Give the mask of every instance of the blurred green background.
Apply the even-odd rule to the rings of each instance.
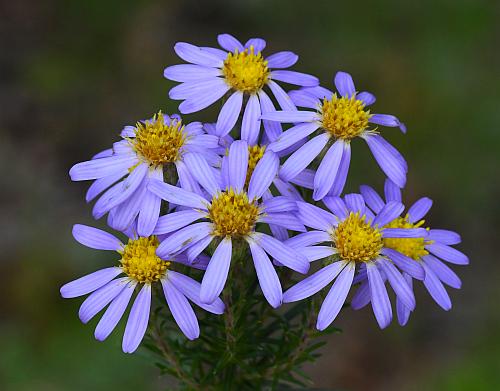
[[[168,89],[174,84],[162,78],[163,67],[180,62],[172,48],[179,39],[201,45],[216,45],[216,34],[229,31],[243,40],[256,36],[268,39],[267,53],[289,49],[301,55],[295,70],[313,73],[328,87],[336,70],[351,71],[359,89],[373,91],[377,97],[376,112],[397,114],[408,126],[407,136],[388,128],[382,133],[405,154],[410,167],[406,197],[408,203],[426,194],[436,201],[427,221],[433,226],[458,230],[464,240],[460,248],[471,257],[471,266],[455,268],[463,279],[463,290],[449,290],[455,307],[448,314],[439,309],[419,285],[417,292],[418,305],[408,327],[401,328],[395,324],[380,332],[370,311],[345,311],[336,323],[345,333],[332,336],[321,360],[306,368],[318,387],[351,390],[500,390],[500,265],[497,248],[499,233],[500,69],[500,2],[483,0],[399,1],[237,1],[79,0],[0,1],[0,172],[2,182],[0,196],[1,251],[0,256],[0,390],[159,390],[169,386],[140,354],[130,356],[120,353],[120,332],[103,344],[93,340],[94,323],[81,325],[76,315],[81,300],[61,300],[58,290],[62,284],[113,260],[106,254],[84,248],[72,240],[71,227],[74,222],[91,223],[90,208],[83,200],[86,183],[71,183],[67,173],[70,166],[107,147],[115,140],[122,126],[147,117],[159,109],[174,113],[177,104],[168,100]],[[355,141],[352,170],[346,190],[355,190],[362,182],[381,188],[384,179],[364,143]],[[214,121],[214,109],[202,112],[197,118]]]

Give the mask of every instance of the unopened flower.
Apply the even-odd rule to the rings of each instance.
[[[125,245],[112,234],[89,226],[75,225],[73,229],[73,235],[78,242],[90,248],[115,251],[121,255],[120,265],[102,269],[66,284],[60,290],[63,298],[72,298],[90,294],[80,307],[79,317],[85,324],[108,305],[94,332],[97,340],[104,341],[114,329],[126,310],[136,288],[141,287],[133,303],[127,322],[123,338],[122,348],[125,353],[131,353],[135,351],[142,340],[147,328],[149,318],[152,294],[152,284],[161,283],[166,300],[171,313],[182,332],[190,339],[198,338],[200,330],[195,313],[190,304],[189,300],[206,310],[215,314],[222,314],[224,310],[224,303],[218,297],[210,304],[202,303],[199,299],[200,284],[191,278],[173,270],[171,262],[188,263],[184,256],[171,257],[168,261],[159,258],[155,252],[160,242],[156,236],[144,237],[131,237]],[[190,263],[204,269],[207,264]]]
[[[93,208],[93,216],[98,219],[110,211],[108,224],[119,231],[127,229],[137,216],[138,222],[137,231],[140,236],[149,236],[153,230],[159,217],[161,199],[146,189],[150,179],[163,180],[165,172],[174,179],[177,174],[181,184],[189,188],[192,179],[184,161],[185,153],[198,154],[213,163],[219,158],[212,148],[217,148],[218,138],[204,133],[201,123],[195,122],[184,125],[179,117],[174,115],[170,117],[159,112],[150,120],[138,122],[136,126],[126,126],[120,135],[124,139],[114,144],[112,150],[106,150],[89,161],[76,164],[70,169],[70,175],[73,181],[94,180],[87,193],[86,200],[89,202],[103,192]]]
[[[376,128],[369,128],[370,124],[397,127],[406,132],[405,126],[394,116],[385,114],[372,114],[365,108],[375,102],[375,98],[371,93],[365,92],[357,93],[351,76],[344,72],[338,72],[334,79],[339,95],[321,87],[316,87],[290,92],[292,98],[297,105],[313,109],[313,111],[271,111],[262,115],[262,119],[296,124],[286,131],[274,142],[269,145],[270,149],[277,152],[305,139],[319,129],[319,133],[291,155],[283,165],[279,175],[285,180],[290,180],[301,172],[320,154],[327,144],[331,143],[320,163],[314,179],[314,199],[319,200],[328,195],[340,195],[346,182],[351,156],[351,141],[359,136],[365,140],[383,172],[400,187],[404,187],[406,181],[407,165],[401,154],[377,133]]]
[[[261,288],[268,302],[274,307],[280,306],[282,298],[282,288],[276,272],[267,254],[271,256],[283,265],[301,273],[307,272],[309,265],[306,258],[285,245],[275,237],[256,231],[256,224],[260,222],[277,225],[296,231],[305,231],[305,228],[292,213],[296,208],[294,200],[283,196],[259,201],[274,179],[279,166],[279,160],[275,153],[265,153],[256,165],[251,176],[247,178],[249,159],[248,143],[240,140],[232,143],[228,155],[223,157],[220,178],[216,178],[213,172],[204,160],[194,155],[186,156],[197,180],[207,192],[207,197],[157,181],[151,181],[149,189],[163,199],[187,208],[181,211],[162,216],[154,233],[158,234],[173,233],[158,248],[157,253],[162,259],[184,251],[191,259],[201,252],[214,240],[220,241],[209,263],[203,278],[200,296],[202,302],[211,303],[223,289],[227,278],[232,256],[233,242],[241,240],[248,243]]]
[[[190,64],[183,64],[166,67],[164,77],[182,83],[171,89],[169,94],[172,99],[183,100],[179,107],[180,113],[191,113],[204,109],[223,97],[226,93],[231,92],[219,114],[216,125],[217,135],[223,136],[229,133],[236,123],[242,109],[244,97],[249,97],[244,109],[241,130],[241,139],[252,145],[259,138],[260,114],[275,109],[271,101],[264,89],[267,85],[283,110],[297,110],[290,98],[276,81],[302,86],[317,86],[319,82],[316,77],[302,73],[286,70],[297,62],[298,56],[290,51],[281,52],[265,57],[261,54],[267,44],[263,39],[255,38],[248,40],[245,45],[229,34],[220,34],[217,41],[224,50],[215,48],[199,47],[183,42],[177,43],[174,48],[178,56]]]
[[[374,215],[366,206],[362,196],[358,194],[347,194],[345,200],[334,196],[325,197],[323,201],[332,213],[304,202],[297,202],[299,217],[304,224],[314,229],[290,239],[285,243],[295,248],[307,247],[303,251],[310,261],[327,258],[326,266],[293,286],[285,292],[283,298],[283,302],[294,302],[313,295],[335,280],[319,311],[317,323],[317,328],[321,331],[331,324],[341,309],[352,285],[356,271],[363,267],[367,274],[373,311],[380,327],[385,328],[392,320],[392,310],[388,295],[379,268],[384,272],[397,295],[410,309],[415,307],[415,299],[412,291],[395,265],[399,265],[399,259],[386,254],[384,241],[390,238],[419,238],[427,235],[427,230],[419,228],[384,228],[388,223],[400,215],[404,207],[400,202],[389,202]],[[408,271],[418,274],[422,272],[417,266]]]

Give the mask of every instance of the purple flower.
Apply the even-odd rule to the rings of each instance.
[[[199,326],[195,313],[190,304],[189,300],[206,310],[215,314],[222,314],[224,310],[224,303],[218,297],[210,304],[202,303],[199,299],[200,283],[180,273],[170,270],[171,262],[187,263],[186,257],[181,255],[164,260],[155,255],[155,251],[159,244],[157,236],[143,237],[136,236],[129,238],[128,244],[123,244],[118,238],[104,231],[84,225],[75,225],[72,233],[78,242],[90,248],[115,251],[121,255],[120,265],[99,270],[64,285],[60,291],[63,298],[71,298],[90,294],[80,307],[79,317],[85,324],[108,305],[94,332],[97,340],[104,341],[114,329],[126,310],[136,287],[140,288],[131,308],[124,334],[122,348],[125,353],[131,353],[135,351],[142,340],[147,328],[150,310],[152,284],[160,281],[170,311],[179,327],[189,340],[199,337]],[[201,269],[206,269],[206,260],[201,257],[191,265]]]
[[[299,219],[307,226],[314,230],[300,234],[288,240],[284,243],[303,252],[310,261],[327,258],[326,265],[318,271],[290,288],[283,295],[283,302],[294,302],[313,295],[335,280],[319,311],[316,328],[322,330],[329,326],[338,315],[355,280],[356,269],[365,271],[369,288],[367,293],[371,300],[374,314],[380,327],[385,328],[392,320],[392,309],[381,273],[383,271],[399,299],[410,308],[415,308],[415,299],[413,293],[402,275],[395,266],[400,264],[398,259],[385,253],[384,241],[388,238],[418,238],[427,236],[427,230],[419,228],[408,229],[402,228],[389,229],[384,226],[399,216],[404,207],[400,202],[389,202],[374,215],[366,206],[362,196],[358,194],[347,194],[344,199],[334,196],[325,197],[323,201],[332,213],[307,203],[297,202]],[[408,272],[419,276],[422,270],[416,265],[411,268],[407,268]]]
[[[328,148],[320,163],[314,179],[314,191],[313,198],[318,201],[328,195],[340,196],[346,181],[351,155],[350,141],[358,136],[365,140],[383,172],[400,187],[404,187],[406,181],[407,165],[401,154],[377,133],[376,129],[369,129],[369,123],[397,127],[406,132],[405,126],[395,116],[384,114],[372,114],[364,108],[375,102],[375,98],[371,93],[365,92],[357,93],[351,76],[344,72],[337,72],[334,82],[340,96],[322,87],[314,87],[290,92],[290,97],[299,106],[312,109],[315,111],[293,111],[289,110],[264,112],[261,118],[265,120],[294,123],[293,127],[287,130],[269,145],[269,149],[278,152],[306,138],[320,128],[319,133],[291,155],[283,165],[279,175],[285,180],[290,180],[307,167],[328,144]]]
[[[169,91],[170,98],[183,101],[178,108],[182,114],[191,113],[204,109],[223,97],[227,93],[231,91],[219,114],[216,126],[217,135],[224,136],[232,130],[237,121],[243,106],[244,96],[249,97],[244,109],[241,130],[241,138],[253,146],[259,136],[261,113],[274,110],[274,106],[264,89],[267,85],[283,110],[297,110],[290,98],[276,81],[302,86],[317,86],[319,82],[316,77],[302,73],[286,70],[297,62],[298,56],[291,52],[278,52],[265,58],[262,53],[267,43],[262,39],[256,38],[248,40],[245,45],[229,34],[220,34],[217,41],[224,50],[206,47],[199,47],[183,42],[177,43],[174,48],[179,57],[189,63],[167,67],[164,72],[165,78],[182,83]],[[266,131],[273,132],[277,126],[265,123]]]
[[[163,259],[185,251],[189,259],[193,259],[205,249],[215,238],[218,242],[217,247],[209,263],[202,281],[200,296],[202,302],[211,303],[222,291],[226,282],[232,256],[233,242],[244,241],[249,245],[257,275],[263,294],[273,307],[280,306],[282,298],[282,288],[276,272],[267,254],[283,265],[302,273],[308,272],[309,264],[305,257],[294,251],[272,236],[256,231],[256,223],[272,224],[296,231],[305,231],[305,227],[292,213],[296,208],[294,200],[281,196],[259,201],[266,192],[276,176],[279,165],[279,158],[273,152],[265,152],[248,179],[249,153],[248,144],[242,140],[231,143],[228,155],[223,158],[220,173],[214,173],[204,159],[192,157],[190,163],[193,175],[207,193],[206,197],[196,193],[157,181],[151,181],[149,189],[163,199],[187,209],[160,217],[155,234],[173,233],[158,247],[157,254]]]
[[[450,298],[443,284],[459,290],[461,286],[461,279],[443,261],[459,265],[467,265],[469,261],[468,256],[450,246],[461,243],[460,234],[448,230],[427,228],[428,234],[426,238],[392,238],[384,239],[385,250],[384,255],[397,258],[403,274],[409,285],[413,287],[413,278],[423,281],[424,285],[431,296],[439,306],[445,310],[450,310],[452,305]],[[386,228],[415,228],[422,227],[425,223],[423,219],[432,206],[432,200],[424,196],[410,207],[405,215],[400,215],[386,225]],[[370,209],[376,213],[384,207],[389,202],[401,202],[401,191],[391,180],[386,180],[384,191],[385,195],[385,202],[374,189],[366,185],[361,186],[360,190]],[[408,307],[398,299],[396,305],[399,324],[403,325],[407,323],[412,308]],[[422,277],[409,272],[402,265],[413,265],[421,267],[423,271]],[[358,294],[353,299],[353,307],[360,308],[369,302],[357,298]],[[363,285],[367,283],[363,281],[358,291],[364,290]]]
[[[161,199],[146,189],[151,179],[163,180],[164,168],[171,177],[177,174],[181,184],[186,188],[193,182],[185,163],[185,155],[194,154],[201,156],[215,165],[220,158],[213,149],[217,147],[218,138],[204,133],[201,123],[195,122],[183,125],[180,117],[174,115],[170,117],[160,112],[150,120],[138,122],[136,126],[126,126],[121,133],[123,140],[115,143],[112,149],[101,152],[91,160],[74,165],[69,172],[73,181],[95,180],[87,192],[86,199],[88,203],[104,191],[93,208],[93,215],[97,219],[109,212],[108,224],[115,229],[125,231],[137,217],[138,221],[137,231],[140,236],[150,236],[159,217]]]

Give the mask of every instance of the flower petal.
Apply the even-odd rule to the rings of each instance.
[[[232,242],[230,237],[226,237],[221,242],[216,249],[206,270],[201,284],[200,297],[201,302],[209,304],[215,301],[222,291],[227,280],[232,254]]]
[[[126,285],[128,281],[128,277],[123,277],[111,281],[97,290],[87,297],[80,307],[79,312],[79,318],[84,323],[88,322],[117,296]]]
[[[406,128],[404,124],[400,122],[398,118],[392,115],[384,114],[374,114],[370,117],[369,121],[370,123],[374,123],[380,125],[391,127],[399,127],[402,132],[402,133],[406,133]]]
[[[245,48],[249,48],[253,46],[254,50],[254,54],[255,52],[256,54],[262,51],[266,46],[266,41],[260,38],[250,38],[245,44]]]
[[[249,244],[253,260],[260,286],[265,297],[269,304],[274,308],[276,308],[280,306],[282,302],[282,288],[276,271],[269,258],[265,252],[256,242],[250,241]]]
[[[236,91],[227,99],[219,113],[216,125],[216,135],[220,137],[227,136],[234,127],[238,119],[239,115],[241,111],[243,99],[243,93]]]
[[[342,219],[346,218],[348,216],[349,212],[348,208],[343,199],[337,196],[329,196],[327,197],[326,197],[322,200],[323,202],[337,218]]]
[[[83,162],[76,164],[70,169],[69,174],[73,181],[79,181],[97,179],[112,175],[134,166],[138,161],[136,154],[127,154],[125,155],[113,155],[109,157],[105,157]]]
[[[425,255],[423,259],[429,269],[431,269],[440,280],[450,286],[456,289],[460,289],[462,284],[460,279],[453,270],[452,270],[445,264],[435,257],[429,255]]]
[[[199,211],[195,209],[188,209],[176,212],[170,213],[166,215],[160,217],[156,226],[153,232],[154,235],[163,234],[169,233],[177,230],[182,228],[203,217],[203,214]]]
[[[298,55],[292,52],[288,51],[281,51],[283,52],[278,52],[267,57],[266,59],[268,63],[268,67],[272,69],[273,68],[287,68],[293,66],[298,60]]]
[[[425,275],[424,284],[429,293],[436,303],[442,308],[446,311],[450,310],[452,306],[451,300],[446,290],[439,279],[431,269],[424,262],[422,265],[425,271]]]
[[[287,290],[283,295],[283,302],[288,303],[298,301],[313,295],[333,281],[346,265],[344,262],[336,262],[322,268],[318,271],[299,282]]]
[[[162,279],[161,282],[166,300],[169,308],[177,324],[186,337],[191,340],[198,338],[200,333],[198,321],[194,312],[186,297],[167,279]]]
[[[405,306],[411,310],[414,309],[416,304],[415,299],[413,292],[402,275],[391,262],[383,258],[377,259],[377,264],[381,265],[388,280],[393,289],[396,294],[398,299],[402,301]]]
[[[467,256],[461,252],[449,246],[443,244],[437,243],[433,243],[425,246],[426,249],[436,256],[448,262],[455,264],[461,265],[465,265],[469,264],[469,260]]]
[[[335,180],[342,158],[344,150],[344,141],[338,139],[328,150],[321,162],[314,178],[314,188],[313,199],[316,201],[323,199],[331,189]]]
[[[275,178],[277,174],[279,166],[279,159],[277,155],[270,151],[266,151],[255,167],[248,186],[248,195],[249,199],[259,199],[269,187]]]
[[[296,108],[292,101],[286,92],[275,82],[271,80],[269,82],[268,80],[268,85],[279,104],[282,109],[286,111],[289,110],[296,110]]]
[[[245,109],[242,121],[241,130],[241,139],[247,141],[248,145],[254,145],[258,142],[259,137],[261,122],[260,118],[261,116],[261,109],[259,100],[258,95],[252,94],[249,98]]]
[[[356,92],[353,80],[350,74],[341,71],[336,73],[334,80],[334,83],[340,95],[343,97],[347,96],[349,98],[355,94]]]
[[[291,84],[308,87],[313,87],[319,85],[319,80],[317,77],[307,74],[299,72],[294,71],[282,70],[276,70],[272,71],[270,75],[273,80],[277,80]]]
[[[384,202],[377,192],[371,187],[366,185],[361,185],[360,188],[360,192],[369,208],[374,212],[377,213],[383,208],[384,204]]]
[[[215,55],[204,50],[198,47],[188,43],[183,42],[179,42],[175,44],[174,49],[177,55],[185,61],[189,63],[210,67],[221,67],[223,63],[222,60]]]
[[[420,220],[425,216],[432,206],[433,201],[427,197],[423,197],[418,200],[412,205],[408,211],[409,219],[410,223],[414,223]]]
[[[310,140],[290,156],[282,166],[280,173],[280,177],[286,181],[292,179],[305,169],[319,154],[325,146],[329,138],[328,134],[323,133]]]
[[[376,101],[376,97],[372,94],[368,92],[364,91],[356,95],[356,99],[361,100],[365,105],[366,106],[372,105]]]
[[[404,205],[399,202],[391,201],[385,205],[377,215],[373,221],[372,226],[379,225],[377,226],[382,227],[401,215],[404,209]]]
[[[380,142],[381,136],[377,135],[367,135],[363,137],[366,141],[375,159],[382,170],[395,184],[401,188],[405,187],[406,179],[406,170],[403,164],[390,152],[389,152],[384,144]]]
[[[446,230],[440,229],[431,229],[428,236],[428,240],[439,242],[442,244],[451,245],[459,244],[461,242],[461,238],[459,234],[453,231]]]
[[[208,201],[199,195],[194,193],[169,184],[163,182],[159,180],[151,179],[148,185],[148,189],[155,194],[161,198],[171,203],[178,205],[207,210]]]
[[[371,301],[374,314],[381,329],[387,327],[390,323],[392,319],[392,310],[388,295],[383,280],[377,267],[374,263],[366,263],[367,273],[371,294]]]
[[[224,312],[225,306],[221,299],[217,297],[214,302],[210,304],[202,303],[200,297],[201,284],[193,279],[180,273],[170,270],[169,269],[167,277],[170,282],[185,296],[190,300],[200,307],[212,313],[217,314],[221,314]]]
[[[186,153],[184,156],[184,160],[191,174],[209,194],[213,196],[217,193],[220,192],[220,188],[213,173],[212,169],[207,162],[200,154],[196,153]]]
[[[307,258],[286,245],[282,242],[267,234],[259,233],[254,236],[257,242],[265,251],[279,262],[289,268],[303,274],[307,273],[310,266]]]
[[[94,291],[105,285],[117,276],[122,273],[122,269],[118,267],[111,267],[102,269],[65,284],[60,289],[61,296],[64,298],[72,298],[82,296]]]
[[[137,284],[136,282],[130,281],[121,291],[117,297],[112,302],[101,318],[95,330],[94,337],[100,341],[104,341],[115,328],[125,311],[132,295]]]
[[[212,230],[212,223],[206,222],[200,222],[188,226],[174,233],[166,239],[162,241],[158,247],[156,252],[159,257],[163,259],[168,259],[169,256],[177,253],[187,248],[191,245],[208,236]]]
[[[189,64],[181,64],[167,67],[164,71],[164,77],[167,79],[178,82],[190,82],[203,80],[217,77],[221,75],[221,69],[204,66]]]
[[[388,257],[391,261],[395,263],[398,268],[407,273],[414,278],[419,280],[423,280],[425,275],[422,267],[420,263],[404,255],[393,249],[388,248],[384,247],[381,251],[382,254]]]
[[[109,250],[118,251],[123,247],[123,243],[117,238],[113,235],[109,233],[99,229],[92,227],[84,225],[79,224],[75,224],[72,231],[73,237],[80,243],[90,248],[101,250]]]
[[[151,302],[151,284],[144,284],[143,288],[139,292],[132,306],[128,320],[126,325],[122,343],[122,349],[124,353],[132,353],[137,349],[143,338],[147,328],[149,317]]]
[[[345,266],[336,279],[324,301],[319,312],[316,327],[319,330],[324,330],[334,321],[345,302],[347,296],[352,285],[355,269],[354,264],[350,263]]]
[[[311,204],[304,202],[298,201],[297,204],[298,212],[297,216],[306,226],[324,231],[329,231],[336,223],[336,219],[334,215],[325,210]]]
[[[244,187],[246,179],[248,164],[248,160],[249,154],[248,149],[248,145],[246,141],[241,140],[233,142],[229,150],[228,160],[229,168],[229,184],[233,187],[235,191],[241,192]]]
[[[308,111],[286,110],[276,111],[265,112],[261,114],[261,119],[266,120],[282,122],[288,123],[305,122],[313,122],[319,120],[319,116],[317,112],[313,111]],[[292,145],[293,143],[289,144]]]
[[[330,191],[328,195],[337,196],[341,194],[344,188],[346,182],[350,164],[351,150],[350,143],[344,143],[344,149],[341,162],[334,182]]]
[[[391,201],[402,202],[402,198],[401,189],[393,182],[388,177],[385,181],[384,186],[384,191],[385,197],[387,202]]]
[[[234,52],[237,50],[240,52],[244,51],[244,48],[240,41],[233,36],[229,34],[219,34],[217,38],[217,40],[220,46],[224,49],[230,52]]]

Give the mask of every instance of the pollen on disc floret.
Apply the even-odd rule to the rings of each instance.
[[[366,216],[361,216],[359,212],[355,213],[351,212],[348,217],[338,224],[332,236],[333,241],[340,257],[343,261],[364,262],[373,261],[379,255],[383,245],[381,231],[366,221]]]
[[[415,260],[419,260],[422,257],[430,253],[424,247],[431,243],[423,238],[383,238],[384,246],[395,250]],[[424,219],[412,224],[409,220],[409,215],[397,218],[385,226],[385,228],[419,228],[425,223]]]
[[[159,166],[168,163],[173,163],[180,159],[181,153],[180,151],[186,141],[187,137],[181,120],[172,119],[165,124],[165,117],[160,111],[152,119],[137,123],[135,131],[136,134],[135,138],[130,138],[129,141],[137,154],[147,161],[150,165]]]
[[[330,100],[324,99],[321,107],[322,117],[322,127],[334,137],[339,139],[350,140],[360,135],[367,129],[370,116],[369,110],[365,111],[365,104],[361,100],[357,99],[355,94],[351,97],[338,97],[335,93]]]
[[[232,187],[227,191],[218,193],[213,198],[210,206],[208,209],[208,216],[214,225],[213,234],[216,236],[224,237],[228,236],[233,237],[242,237],[246,236],[252,232],[255,226],[259,213],[259,209],[255,202],[250,200],[245,192],[235,192]]]
[[[260,51],[255,55],[253,46],[240,52],[237,50],[233,53],[229,53],[224,62],[222,70],[224,76],[228,84],[234,89],[243,92],[250,93],[254,93],[262,89],[267,82],[270,72],[267,65],[267,61],[263,57]]]
[[[159,240],[155,235],[148,237],[140,237],[137,239],[130,239],[121,252],[122,257],[121,262],[121,267],[123,271],[130,278],[140,283],[151,283],[160,280],[165,274],[171,262],[163,260],[156,255],[156,250],[159,244]]]

